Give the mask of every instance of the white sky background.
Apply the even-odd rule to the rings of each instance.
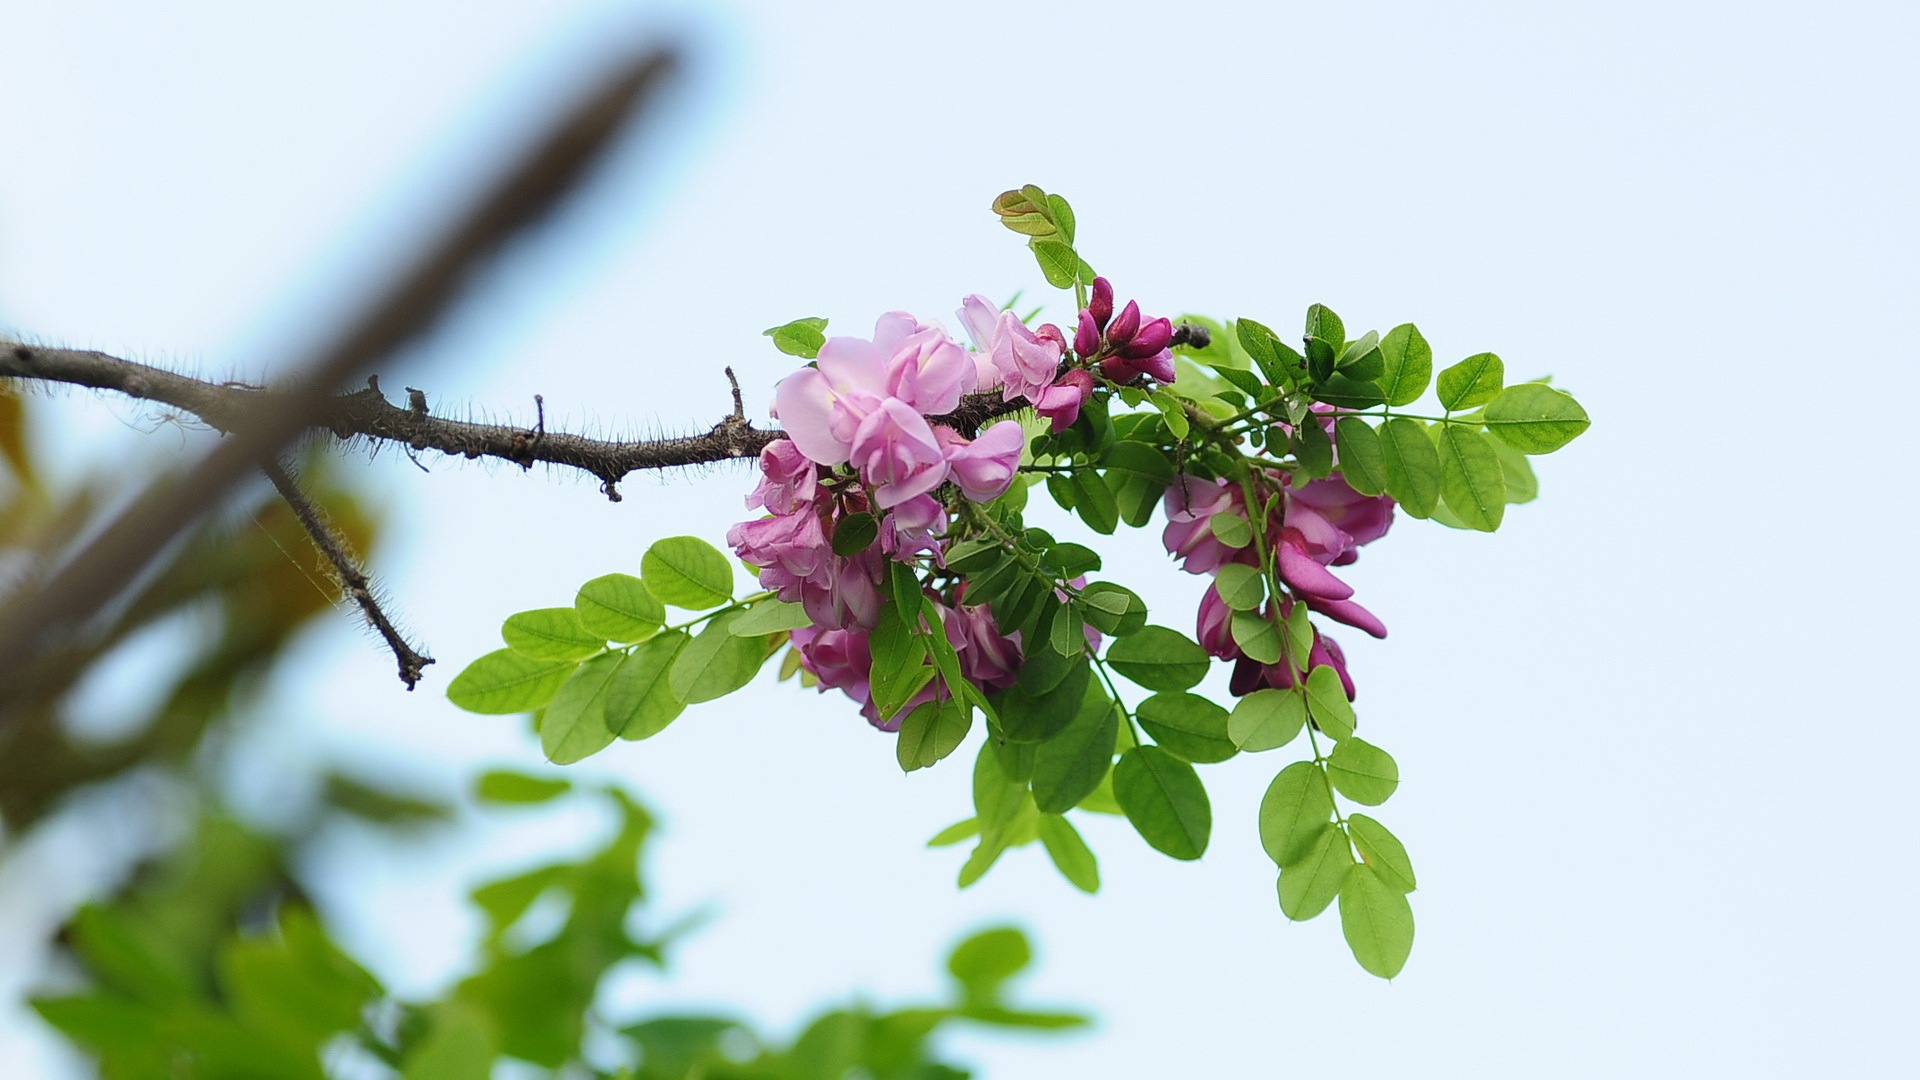
[[[384,383],[428,387],[436,410],[526,417],[543,393],[549,424],[614,433],[691,430],[719,417],[731,363],[757,415],[791,366],[758,332],[804,314],[857,334],[891,307],[948,320],[963,293],[1045,289],[1028,253],[985,209],[999,190],[1033,181],[1074,200],[1083,252],[1148,312],[1250,316],[1287,330],[1318,300],[1360,329],[1416,320],[1444,363],[1491,348],[1516,378],[1551,372],[1596,418],[1590,434],[1539,464],[1544,494],[1489,538],[1404,519],[1348,576],[1394,634],[1380,645],[1348,632],[1364,730],[1398,757],[1405,782],[1380,815],[1408,843],[1420,874],[1414,958],[1392,985],[1357,970],[1332,915],[1292,926],[1279,913],[1253,821],[1259,796],[1289,750],[1208,767],[1215,835],[1198,865],[1156,856],[1119,820],[1087,825],[1106,888],[1083,898],[1027,848],[963,894],[952,887],[962,850],[924,851],[924,838],[965,815],[970,754],[909,779],[845,701],[771,683],[691,711],[655,741],[616,747],[577,771],[629,780],[666,822],[650,866],[664,911],[717,903],[720,918],[680,950],[672,975],[623,984],[623,1003],[739,1004],[776,1028],[859,986],[884,1003],[932,989],[946,943],[989,919],[1028,925],[1041,948],[1029,1000],[1091,1007],[1103,1024],[1091,1037],[958,1042],[992,1076],[1351,1076],[1888,1075],[1912,1058],[1916,800],[1907,765],[1920,749],[1905,685],[1915,590],[1906,405],[1920,388],[1903,332],[1917,286],[1915,9],[1908,4],[1385,4],[1096,6],[740,3],[653,20],[601,4],[140,5],[13,0],[0,7],[0,327],[226,376],[270,369],[441,210],[469,164],[489,159],[616,27],[675,25],[698,61],[681,111]],[[630,483],[615,506],[582,479],[385,455],[360,467],[398,525],[374,564],[406,619],[442,662],[412,696],[346,613],[309,638],[252,746],[250,787],[268,804],[278,770],[327,753],[452,789],[474,763],[538,763],[516,720],[462,715],[441,694],[508,612],[559,603],[666,534],[722,537],[751,481],[744,467]],[[479,818],[455,839],[398,849],[343,836],[325,859],[325,897],[355,949],[400,991],[430,993],[452,976],[475,928],[463,886],[590,831],[593,815],[561,814],[512,830]],[[181,453],[178,437],[140,433],[150,410],[74,394],[62,403],[64,453],[147,461]],[[1108,576],[1139,587],[1165,624],[1189,630],[1200,583],[1165,562],[1154,529],[1107,542]],[[0,1041],[7,1076],[56,1068],[17,1011]]]

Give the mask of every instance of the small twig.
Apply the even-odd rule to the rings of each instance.
[[[731,393],[734,406],[732,418],[745,423],[744,403],[740,386],[731,366],[725,366],[723,370],[731,388]]]
[[[411,692],[422,676],[424,667],[435,662],[432,657],[415,650],[403,637],[381,607],[371,588],[371,582],[348,547],[347,541],[334,527],[323,509],[314,503],[300,487],[288,467],[278,462],[268,462],[261,467],[275,489],[291,508],[316,548],[332,564],[344,594],[357,604],[364,618],[381,636],[396,659],[400,678]]]

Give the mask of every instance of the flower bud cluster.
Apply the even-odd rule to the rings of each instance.
[[[1084,361],[1098,361],[1102,375],[1116,382],[1130,383],[1143,374],[1163,383],[1173,383],[1176,374],[1170,345],[1173,337],[1173,325],[1166,317],[1144,320],[1136,301],[1130,301],[1115,315],[1113,287],[1104,277],[1095,277],[1088,306],[1080,313],[1074,345],[1075,351]]]

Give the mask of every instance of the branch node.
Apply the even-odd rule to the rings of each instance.
[[[411,387],[407,387],[409,415],[416,421],[423,419],[428,415],[427,401],[424,391]]]
[[[731,388],[733,407],[732,420],[745,422],[744,407],[741,389],[734,372],[730,366],[725,366],[723,370]]]

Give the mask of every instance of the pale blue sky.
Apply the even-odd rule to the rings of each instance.
[[[718,417],[731,363],[759,413],[790,364],[758,331],[803,314],[858,332],[891,307],[946,319],[964,293],[1044,288],[1025,251],[985,210],[995,192],[1031,180],[1073,198],[1088,256],[1149,310],[1250,316],[1286,328],[1321,300],[1362,328],[1416,321],[1446,361],[1491,348],[1517,376],[1550,373],[1591,409],[1594,431],[1540,466],[1544,495],[1491,538],[1404,520],[1349,575],[1394,636],[1379,645],[1349,634],[1362,724],[1399,758],[1406,782],[1380,815],[1408,842],[1421,874],[1413,961],[1392,985],[1357,971],[1331,918],[1292,926],[1278,913],[1253,814],[1278,753],[1213,766],[1214,846],[1195,866],[1153,855],[1119,822],[1089,826],[1107,887],[1089,900],[1024,850],[964,894],[951,884],[961,855],[920,843],[968,811],[963,763],[901,778],[891,750],[842,700],[769,684],[691,711],[656,741],[613,749],[581,769],[631,780],[668,823],[653,865],[670,909],[717,901],[722,917],[685,948],[674,976],[623,986],[623,1001],[738,1002],[776,1026],[857,985],[884,999],[930,987],[940,950],[966,926],[1009,917],[1034,929],[1042,956],[1032,995],[1097,1010],[1100,1033],[1050,1043],[961,1042],[990,1076],[1521,1076],[1890,1075],[1912,1059],[1916,800],[1907,764],[1920,749],[1907,682],[1915,583],[1905,405],[1920,387],[1901,327],[1917,292],[1915,7],[1904,4],[1522,3],[1101,6],[733,3],[653,15],[607,4],[124,4],[14,0],[0,7],[9,83],[0,108],[0,327],[223,375],[268,370],[389,251],[430,226],[445,194],[617,27],[671,26],[699,61],[678,119],[642,140],[572,218],[520,255],[453,325],[387,381],[428,387],[437,409],[523,415],[543,393],[550,423],[610,432],[685,430]],[[750,482],[739,468],[630,484],[617,506],[578,479],[384,455],[359,467],[405,526],[376,562],[402,612],[443,662],[419,694],[401,693],[385,656],[343,615],[314,636],[257,743],[263,794],[280,763],[325,750],[447,785],[470,763],[539,760],[512,720],[461,715],[439,695],[507,612],[566,601],[582,579],[626,569],[662,534],[722,536]],[[424,992],[449,977],[475,927],[454,886],[578,834],[574,817],[499,833],[478,825],[442,851],[335,845],[326,897],[356,947],[396,988]],[[62,404],[71,444],[102,456],[173,456],[180,439],[142,435],[152,411],[78,396]],[[1140,533],[1115,541],[1108,571],[1145,593],[1161,622],[1187,626],[1198,586]],[[12,1012],[0,1064],[51,1068]]]

